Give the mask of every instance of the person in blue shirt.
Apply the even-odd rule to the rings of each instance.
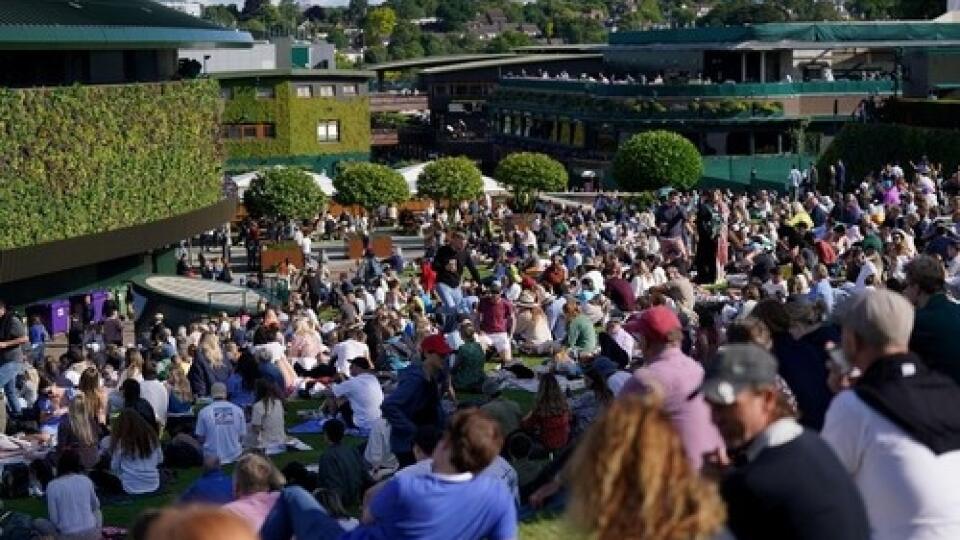
[[[212,454],[204,455],[203,473],[184,493],[180,498],[180,503],[203,503],[219,505],[228,503],[234,500],[233,484],[232,477],[222,472],[219,456]]]
[[[444,414],[441,405],[442,394],[449,386],[445,373],[447,357],[454,352],[441,333],[425,337],[421,344],[422,362],[415,362],[400,372],[396,390],[387,396],[381,407],[383,416],[391,426],[390,442],[391,448],[402,467],[416,462],[412,451],[413,439],[418,427],[424,425],[435,425],[439,431],[443,426]]]
[[[34,316],[31,320],[31,324],[28,331],[29,342],[33,353],[33,357],[35,365],[39,365],[44,361],[45,353],[45,344],[51,340],[50,336],[46,328],[38,316]]]
[[[452,418],[443,438],[433,452],[433,460],[429,474],[400,475],[372,489],[358,528],[346,533],[308,492],[299,487],[291,487],[283,490],[260,530],[262,540],[289,540],[293,534],[299,540],[363,540],[367,539],[414,540],[512,540],[518,538],[516,505],[505,483],[499,479],[476,475],[493,461],[500,451],[504,440],[498,423],[485,412],[477,409],[459,411]]]

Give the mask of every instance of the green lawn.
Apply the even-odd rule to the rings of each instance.
[[[132,524],[140,512],[148,508],[162,507],[175,502],[176,498],[200,475],[200,468],[176,469],[177,477],[162,495],[141,498],[134,501],[103,506],[104,525],[128,528]],[[311,446],[314,450],[303,452],[294,451],[270,457],[280,469],[290,462],[299,461],[305,464],[311,464],[316,462],[326,445],[323,435],[296,435],[299,439]],[[530,540],[556,540],[560,538],[570,538],[569,534],[563,531],[562,521],[545,519],[540,521],[521,525],[521,539]],[[40,498],[23,498],[3,501],[4,508],[23,512],[35,517],[47,517],[45,504]],[[286,423],[289,427],[304,421],[297,415],[297,411],[318,408],[321,401],[314,399],[308,400],[292,400],[286,403]],[[507,390],[503,394],[518,403],[524,411],[528,411],[533,405],[535,394],[519,390]],[[528,366],[533,367],[542,363],[542,358],[521,358]],[[480,400],[482,396],[475,394],[462,394],[458,396],[461,400]],[[359,444],[362,439],[348,438],[351,443]],[[227,467],[228,472],[233,467]]]

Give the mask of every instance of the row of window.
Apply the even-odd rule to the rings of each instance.
[[[221,131],[223,139],[234,140],[248,140],[271,139],[276,137],[275,125],[271,123],[246,123],[242,124],[224,124]],[[330,142],[340,142],[340,124],[339,120],[320,120],[317,125],[317,141],[321,143]]]
[[[485,96],[491,94],[493,90],[493,85],[469,84],[452,84],[446,85],[442,84],[432,85],[432,90],[434,95],[439,96],[451,95],[452,96]]]
[[[335,97],[337,93],[335,85],[322,85],[298,84],[294,86],[295,96],[299,98],[328,97]],[[273,86],[257,86],[255,90],[256,99],[271,99],[275,98],[275,90]],[[355,96],[360,92],[356,84],[350,85],[341,85],[339,93],[342,96]],[[234,98],[234,88],[230,87],[222,87],[220,90],[221,99],[228,100]]]

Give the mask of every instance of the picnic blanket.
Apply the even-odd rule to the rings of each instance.
[[[319,434],[323,433],[323,426],[330,418],[312,418],[286,430],[290,434]],[[355,428],[348,428],[345,432],[346,435],[357,437],[365,438],[369,436],[369,431]]]

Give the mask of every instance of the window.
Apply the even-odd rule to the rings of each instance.
[[[342,85],[342,95],[357,95],[358,91],[358,86],[354,84],[352,85]]]
[[[258,86],[256,89],[256,97],[262,99],[271,99],[275,97],[274,87],[270,86]]]
[[[317,136],[318,142],[339,142],[339,120],[322,120],[318,123],[317,132]]]
[[[447,93],[447,89],[446,85],[438,85],[433,87],[434,96],[435,95],[440,96],[448,94]]]
[[[313,97],[313,89],[311,85],[297,85],[295,88],[297,98],[309,98]]]
[[[233,89],[228,87],[222,87],[220,90],[220,98],[226,100],[232,99],[233,97]]]
[[[333,85],[321,85],[319,88],[319,93],[320,97],[334,97],[335,93]]]
[[[257,124],[223,124],[221,132],[223,138],[231,140],[250,140],[275,138],[275,124],[259,123]]]

